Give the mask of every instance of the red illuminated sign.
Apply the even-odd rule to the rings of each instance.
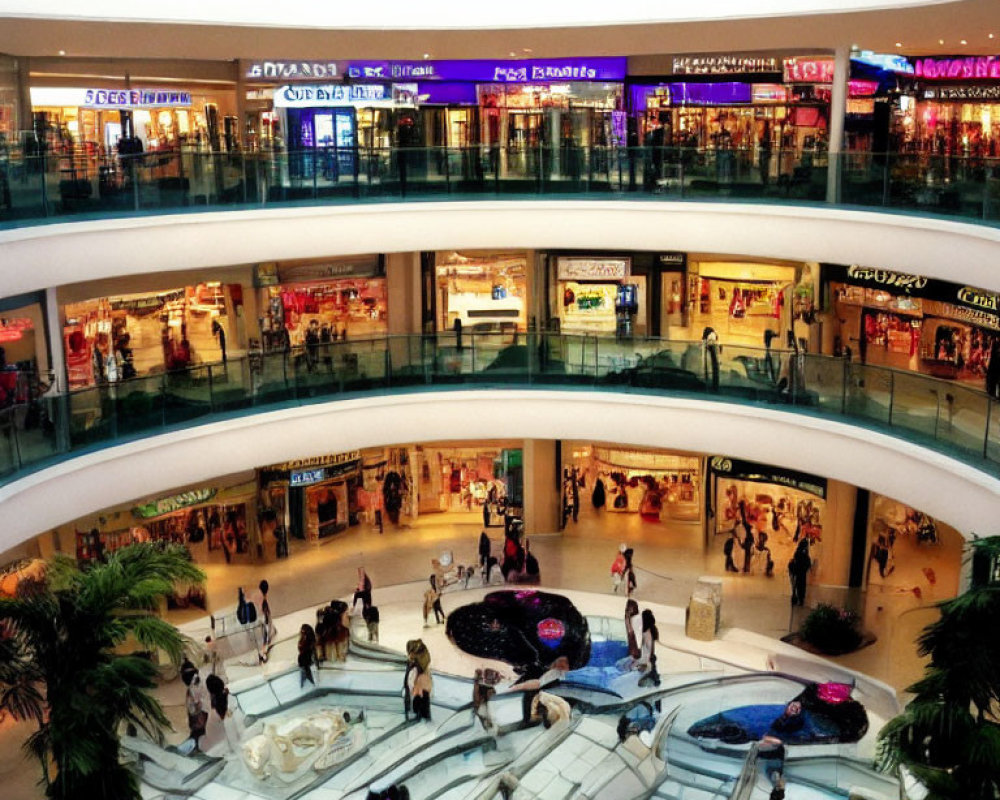
[[[915,76],[927,79],[1000,79],[1000,56],[976,56],[972,57],[936,58],[920,58],[912,59]]]
[[[809,59],[791,58],[784,60],[784,82],[789,83],[815,83],[826,84],[833,83],[834,75],[834,60],[826,58],[822,59]]]
[[[0,320],[0,342],[8,342],[20,340],[24,332],[33,329],[32,319],[28,318],[6,318]]]

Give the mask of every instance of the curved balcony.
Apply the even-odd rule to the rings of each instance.
[[[759,426],[768,453],[777,457],[787,412],[816,430],[807,447],[823,448],[830,437],[853,438],[857,458],[871,441],[882,438],[908,446],[907,456],[929,461],[937,454],[937,472],[992,488],[1000,472],[1000,408],[985,393],[913,373],[863,365],[830,357],[725,345],[714,354],[700,342],[606,338],[534,333],[525,335],[401,336],[346,342],[232,360],[83,390],[4,410],[0,418],[7,432],[0,442],[4,480],[8,484],[32,472],[111,447],[236,418],[243,436],[266,413],[361,398],[378,398],[382,414],[409,395],[470,390],[538,390],[585,393],[589,397],[653,396],[693,413],[719,402],[719,412],[743,409],[738,426]],[[423,436],[476,436],[456,422],[437,431],[419,429],[420,411],[394,441]],[[698,451],[697,430],[677,430],[672,436],[673,445]],[[652,409],[623,411],[654,428],[668,423]],[[552,431],[536,425],[529,431],[505,431],[505,435],[553,436]],[[670,424],[702,426],[706,420],[677,414]],[[840,424],[839,435],[808,420]],[[861,466],[836,477],[863,479]],[[315,443],[324,423],[316,423],[309,440]],[[483,392],[493,404],[503,392]],[[229,461],[229,470],[255,465]],[[11,484],[3,494],[12,496],[20,490]],[[799,467],[822,469],[822,460]],[[370,427],[371,419],[349,422]],[[878,460],[874,450],[863,457]]]
[[[582,146],[495,148],[479,146],[462,148],[319,148],[298,152],[243,153],[155,152],[126,156],[103,156],[79,147],[30,157],[0,156],[0,227],[18,227],[43,223],[194,211],[428,200],[524,199],[528,197],[718,201],[878,209],[992,225],[1000,224],[1000,159],[932,155],[923,153],[799,152],[718,149],[587,147]]]

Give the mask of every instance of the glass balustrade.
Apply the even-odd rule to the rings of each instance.
[[[827,203],[829,176],[835,176],[840,206],[880,208],[994,224],[1000,222],[1000,159],[904,153],[774,151],[765,163],[753,149],[717,149],[590,147],[570,146],[504,149],[483,146],[459,148],[317,148],[301,151],[210,153],[191,151],[155,151],[133,155],[49,151],[32,157],[0,152],[0,226],[13,227],[53,221],[206,210],[412,199],[463,199],[542,196],[792,203]]]
[[[826,418],[881,431],[955,457],[990,474],[1000,474],[1000,410],[995,399],[973,388],[923,375],[824,356],[779,350],[725,345],[713,352],[701,342],[549,333],[447,334],[409,335],[345,341],[236,358],[40,398],[27,404],[0,409],[0,481],[11,481],[25,473],[93,449],[247,413],[345,398],[433,390],[489,388],[580,388],[736,403]]]

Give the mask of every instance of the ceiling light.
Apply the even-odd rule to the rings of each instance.
[[[510,51],[509,53],[509,57],[514,58],[516,55],[515,51]]]
[[[422,58],[426,60],[430,58],[430,54],[428,53],[424,53]]]
[[[965,45],[967,45],[967,40],[963,39],[961,41],[960,39],[960,44]]]
[[[900,48],[902,47],[902,43],[900,42],[896,42],[895,45],[895,47]]]
[[[939,39],[939,45],[943,45],[944,44],[944,40],[943,39]]]
[[[533,53],[533,49],[529,48],[523,48],[523,52],[528,54]],[[992,38],[992,34],[991,33],[990,38]]]
[[[66,51],[64,50],[59,50],[58,53],[59,56],[64,56],[66,55]]]
[[[994,34],[992,33],[991,32],[988,36],[989,39],[993,39],[994,38]]]

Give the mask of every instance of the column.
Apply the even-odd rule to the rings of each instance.
[[[853,485],[830,479],[827,483],[826,512],[823,521],[822,541],[813,555],[817,563],[814,578],[816,583],[827,586],[848,587],[852,554],[855,507],[857,496],[857,489]]]
[[[27,131],[33,129],[32,107],[30,97],[30,61],[29,57],[17,56],[17,127],[19,131]]]
[[[523,443],[524,521],[525,531],[528,536],[535,534],[552,533],[559,531],[559,473],[556,461],[556,443],[552,440],[542,440],[526,439]]]
[[[826,199],[828,203],[837,203],[840,199],[840,179],[841,167],[840,160],[844,147],[844,129],[850,60],[850,49],[844,45],[836,49],[829,122],[827,192]]]
[[[236,91],[235,102],[236,114],[238,121],[238,128],[237,133],[239,146],[243,148],[247,142],[246,131],[247,120],[246,117],[246,98],[245,63],[241,60],[237,59],[234,63],[236,72],[235,79]]]
[[[58,303],[58,292],[56,287],[46,288],[44,315],[49,356],[49,366],[53,374],[52,390],[61,393],[67,391],[66,378],[66,368],[63,343],[63,325],[62,316]]]
[[[387,330],[390,335],[411,334],[420,333],[421,327],[420,252],[406,252],[404,253],[390,253],[385,256],[388,300],[387,321]]]

